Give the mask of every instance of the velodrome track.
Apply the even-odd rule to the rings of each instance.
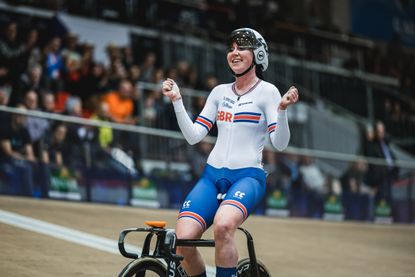
[[[117,252],[116,241],[121,228],[142,226],[145,220],[167,220],[170,228],[174,227],[177,211],[143,209],[110,205],[92,204],[0,196],[0,276],[29,276],[33,277],[48,276],[115,276],[128,261]],[[282,219],[253,216],[243,225],[253,234],[258,255],[274,276],[302,277],[319,276],[343,277],[368,276],[380,277],[415,276],[415,225],[379,225],[347,222],[339,223],[299,219]],[[213,265],[213,249],[204,249],[203,253],[208,264]],[[238,236],[239,248],[242,256],[246,256],[245,243],[242,236]],[[137,235],[127,242],[139,246],[141,238]],[[208,232],[205,238],[212,238],[212,233]]]

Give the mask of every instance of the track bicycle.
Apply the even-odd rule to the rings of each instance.
[[[178,246],[185,247],[215,247],[215,241],[202,239],[178,239],[174,230],[165,228],[167,222],[163,221],[148,221],[144,223],[150,227],[138,228],[130,228],[122,230],[119,235],[118,246],[120,252],[124,257],[134,259],[130,263],[126,265],[120,273],[118,277],[140,277],[149,276],[172,277],[186,277],[188,276],[181,264],[183,257],[175,253]],[[270,275],[262,262],[256,259],[254,245],[252,236],[245,228],[237,228],[245,234],[247,241],[247,247],[250,258],[245,258],[239,261],[237,265],[238,276],[245,277],[269,277]],[[126,252],[124,241],[127,235],[132,232],[147,232],[140,257],[137,253]],[[154,235],[156,240],[154,248],[151,252],[150,246]]]

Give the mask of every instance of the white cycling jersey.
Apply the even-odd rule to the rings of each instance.
[[[259,80],[248,92],[241,96],[237,95],[234,83],[220,85],[214,88],[208,97],[205,106],[195,122],[190,119],[181,100],[173,101],[174,108],[180,129],[188,142],[193,145],[205,137],[215,122],[218,128],[218,136],[214,147],[209,156],[207,163],[216,168],[225,168],[234,169],[250,167],[262,168],[262,154],[267,133],[269,133],[271,143],[277,150],[282,151],[287,147],[290,137],[286,110],[276,111],[281,100],[281,95],[275,86],[263,80]]]

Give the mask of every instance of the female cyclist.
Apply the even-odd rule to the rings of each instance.
[[[212,90],[201,113],[194,122],[189,118],[182,101],[179,89],[171,78],[163,81],[163,94],[171,98],[179,126],[188,143],[195,144],[205,137],[215,122],[218,128],[218,136],[214,147],[210,154],[203,174],[186,198],[180,210],[176,227],[177,237],[184,239],[199,239],[207,228],[213,224],[215,244],[215,259],[217,276],[221,277],[236,276],[236,267],[238,255],[234,239],[235,231],[246,219],[263,197],[265,192],[265,173],[262,167],[262,151],[264,147],[266,136],[269,136],[271,143],[277,150],[282,151],[287,147],[290,137],[287,115],[287,107],[298,101],[298,90],[292,86],[282,98],[276,87],[260,78],[268,66],[268,47],[262,36],[255,30],[248,28],[233,30],[228,41],[227,62],[236,80],[232,83],[218,85]],[[190,276],[206,276],[204,261],[196,248],[184,247],[178,249],[178,253],[185,257],[183,265]]]

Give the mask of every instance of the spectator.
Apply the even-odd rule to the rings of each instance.
[[[358,159],[352,163],[348,169],[341,178],[342,190],[342,195],[343,205],[345,209],[345,218],[352,220],[369,220],[371,217],[371,213],[373,209],[372,204],[373,197],[375,193],[374,189],[366,184],[366,181],[368,169],[368,165],[364,159]]]
[[[314,158],[309,156],[303,156],[301,160],[299,170],[301,175],[308,195],[307,200],[308,212],[311,217],[321,218],[323,212],[323,207],[325,198],[327,194],[326,182],[325,177],[321,170],[315,162]]]
[[[195,89],[201,86],[200,85],[198,71],[195,67],[196,66],[191,66],[188,73],[188,87],[194,89]]]
[[[132,86],[132,96],[131,98],[133,102],[133,114],[136,120],[135,124],[139,124],[137,123],[140,122],[140,117],[142,114],[142,108],[143,90],[141,86],[137,85],[137,83],[132,83],[130,79],[130,81]],[[158,106],[157,105],[156,101],[160,98],[161,98],[161,93],[158,94],[153,92],[153,95],[155,103],[154,105]],[[156,97],[158,96],[159,98]]]
[[[112,62],[110,66],[108,78],[108,84],[110,89],[115,89],[119,83],[121,81],[127,78],[128,77],[128,73],[122,62],[120,58],[115,58]]]
[[[80,72],[81,78],[85,78],[84,77],[89,75],[93,71],[93,67],[96,63],[94,60],[94,45],[90,43],[87,42],[82,45],[82,50],[81,65]]]
[[[111,92],[103,97],[102,102],[107,104],[109,109],[109,118],[113,121],[119,123],[133,125],[138,123],[138,117],[134,113],[134,105],[133,96],[138,97],[136,89],[128,79],[124,79],[119,82],[119,90]],[[121,149],[130,156],[131,156],[135,159],[140,156],[139,145],[139,138],[138,134],[120,131],[114,132],[114,137],[113,141],[117,143],[113,146]]]
[[[133,51],[132,47],[128,46],[121,48],[122,56],[122,60],[124,67],[128,69],[128,70],[133,66],[135,65],[135,60]]]
[[[4,86],[0,86],[0,106],[7,106],[9,102],[11,91],[12,90],[11,86],[7,85],[2,85]]]
[[[48,155],[50,159],[50,165],[60,167],[65,167],[70,164],[71,154],[70,149],[66,141],[67,133],[67,126],[63,123],[56,123],[52,128],[52,134],[48,138],[46,142],[46,146],[48,151]]]
[[[110,62],[110,64],[114,63],[115,60],[122,60],[121,50],[120,47],[119,47],[112,43],[109,43],[106,48],[106,52]]]
[[[72,96],[68,98],[65,103],[65,114],[76,117],[82,117],[82,101],[80,98],[75,96]]]
[[[44,92],[41,96],[41,110],[45,112],[51,113],[55,113],[55,97],[53,93],[49,92]]]
[[[87,160],[85,153],[86,149],[90,149],[92,144],[93,146],[96,142],[96,138],[94,128],[73,123],[67,125],[67,141],[70,147],[70,152],[71,158],[69,159],[71,163],[68,167],[73,168],[83,167],[87,164],[90,164],[90,160]],[[82,100],[78,97],[70,97],[66,102],[65,113],[70,116],[82,118]]]
[[[46,62],[45,66],[46,74],[45,78],[47,84],[47,88],[55,92],[60,92],[63,88],[63,79],[64,61],[60,51],[61,45],[61,39],[55,35],[49,42],[45,49],[45,54]]]
[[[81,77],[80,73],[81,65],[81,56],[77,49],[78,43],[78,36],[73,33],[68,33],[65,39],[65,48],[61,51],[61,55],[63,60],[65,71],[65,90],[69,92],[74,95],[80,95],[80,81]]]
[[[300,158],[298,155],[289,153],[283,153],[279,155],[278,163],[279,175],[281,176],[278,181],[281,188],[284,188],[287,195],[291,201],[291,214],[294,216],[307,216],[307,210],[306,191],[303,185],[301,176],[300,171]],[[288,188],[291,193],[288,193]]]
[[[0,78],[3,78],[3,82],[6,79],[14,85],[17,84],[21,74],[25,70],[26,66],[25,56],[28,50],[33,46],[31,41],[25,45],[21,43],[17,40],[18,28],[17,23],[12,21],[6,24],[4,38],[0,40]]]
[[[277,173],[277,169],[278,169],[276,153],[267,149],[264,149],[263,154],[263,165],[264,169],[267,173],[267,182],[270,175]]]
[[[124,79],[119,82],[119,87],[118,91],[111,92],[104,96],[102,101],[108,104],[109,110],[109,114],[112,121],[119,123],[129,124],[133,124],[137,123],[137,118],[133,114],[134,103],[132,99],[133,93],[134,88],[130,81],[126,79]]]
[[[178,62],[176,67],[177,69],[177,73],[176,82],[179,86],[186,87],[188,88],[190,84],[189,73],[190,75],[190,66],[188,62],[184,60],[182,60]]]
[[[13,91],[12,97],[10,101],[12,106],[19,104],[23,99],[26,92],[30,91],[34,91],[38,94],[42,93],[45,89],[42,78],[43,74],[43,69],[40,64],[36,64],[29,68],[28,67],[27,73],[22,75],[19,83],[16,90]]]
[[[214,87],[218,85],[218,80],[216,76],[212,73],[206,74],[205,81],[202,88],[201,89],[205,91],[211,91]]]
[[[0,106],[7,106],[9,102],[11,91],[11,86],[9,86],[3,85],[5,86],[0,86]],[[10,115],[9,113],[0,111],[0,122],[4,123],[10,121]]]
[[[139,66],[137,65],[131,65],[128,69],[128,78],[135,86],[140,79],[141,75],[141,70]]]
[[[26,68],[32,68],[37,65],[42,64],[44,58],[43,55],[42,51],[38,45],[39,31],[35,28],[33,28],[29,31],[27,39],[29,45],[33,45],[33,46],[30,50],[28,55],[27,64]]]
[[[151,81],[154,84],[159,84],[161,85],[165,78],[165,74],[163,68],[157,68],[154,72],[154,74]],[[161,88],[160,91],[161,93]]]
[[[291,184],[290,179],[287,175],[283,174],[280,170],[281,169],[278,165],[277,154],[274,152],[264,148],[263,155],[263,166],[265,171],[267,175],[266,181],[267,185],[267,190],[268,194],[279,193],[279,195],[284,195],[285,197],[289,197],[289,191],[291,188]]]
[[[44,118],[29,116],[26,121],[26,127],[29,133],[33,147],[35,156],[43,162],[46,162],[48,159],[44,150],[43,147],[44,138],[49,130],[50,125],[48,120]],[[31,111],[35,111],[39,110],[38,101],[38,96],[36,92],[32,91],[28,91],[24,98],[24,104],[27,109]]]
[[[102,63],[94,63],[90,72],[87,73],[82,76],[81,85],[82,83],[80,96],[82,100],[86,107],[85,108],[89,110],[94,111],[98,105],[100,101],[101,96],[107,91],[108,87],[108,78],[106,70]]]
[[[363,145],[362,154],[367,157],[374,157],[378,156],[378,148],[375,139],[375,132],[373,127],[371,124],[367,124],[365,128],[365,131]]]
[[[79,124],[68,124],[68,139],[72,145],[77,146],[84,141],[85,136],[88,142],[93,139],[93,133],[87,132],[85,127]],[[71,96],[66,100],[65,105],[65,115],[82,118],[82,102],[80,98]]]
[[[166,78],[174,79],[178,78],[178,71],[176,67],[171,67],[167,69],[166,74]]]
[[[150,91],[148,95],[145,99],[144,101],[143,114],[143,124],[146,126],[155,127],[158,114],[158,109],[154,91]]]
[[[10,116],[10,120],[3,122],[4,126],[0,130],[0,169],[9,179],[12,186],[10,193],[27,196],[33,196],[34,192],[33,171],[32,165],[35,161],[35,158],[32,147],[29,134],[25,127],[26,121],[26,115],[14,114]],[[23,111],[26,110],[23,106],[19,105],[18,108]]]
[[[385,125],[381,121],[377,121],[375,127],[376,136],[376,140],[378,147],[379,151],[377,152],[378,156],[377,157],[385,160],[385,166],[376,166],[375,173],[377,177],[377,181],[379,188],[377,200],[385,200],[389,205],[391,202],[391,187],[393,183],[398,177],[399,169],[395,166],[395,162],[396,158],[392,151],[390,146],[389,141],[386,137]]]
[[[165,108],[165,104],[170,100],[162,94],[161,85],[165,77],[163,68],[158,68],[154,71],[154,75],[151,81],[152,85],[153,84],[157,86],[152,90],[147,90],[149,91],[144,90],[144,96],[148,95],[152,98],[151,103],[151,107],[155,113],[155,116],[153,124],[154,127],[159,126],[165,126],[164,118],[163,113]],[[147,100],[147,97],[144,97],[145,101]],[[138,89],[142,86],[138,85]]]
[[[154,52],[150,52],[148,53],[147,53],[144,59],[144,61],[140,67],[141,69],[141,81],[147,82],[151,81],[153,74],[154,76],[154,72],[156,69],[156,56]]]
[[[97,127],[97,136],[99,144],[103,149],[107,149],[112,145],[113,141],[113,137],[114,137],[112,128],[108,126],[101,126]],[[92,115],[91,119],[94,119],[102,121],[110,121],[109,107],[107,102],[102,102],[98,104],[98,107],[95,114]]]

